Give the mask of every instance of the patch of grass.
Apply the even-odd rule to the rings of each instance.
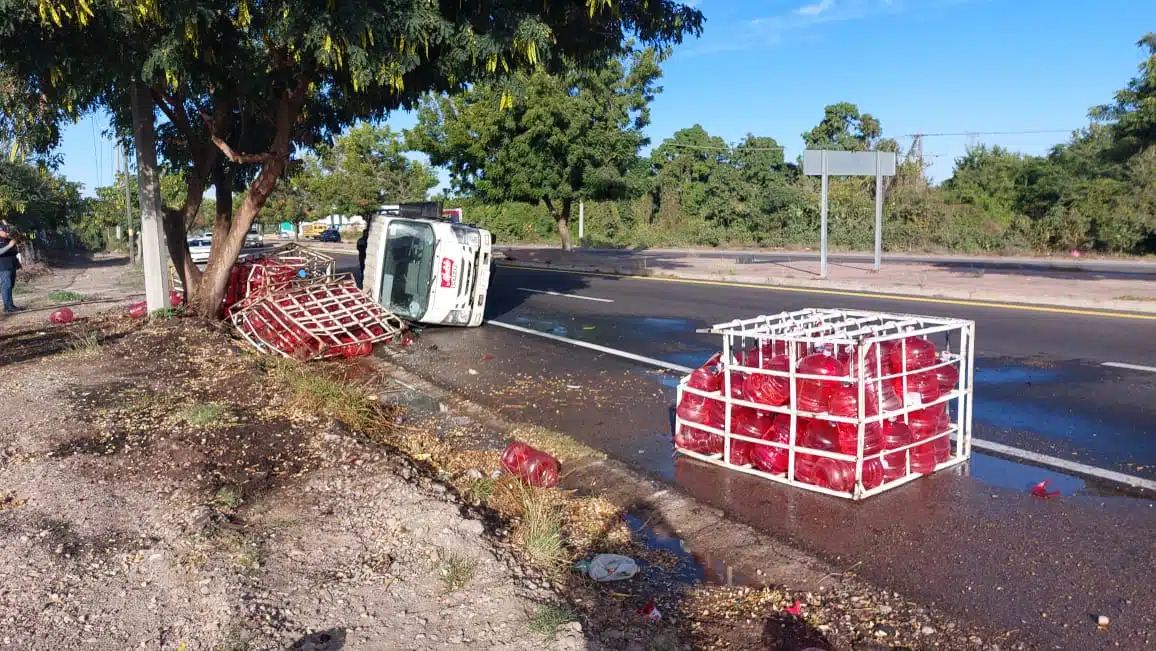
[[[467,496],[477,503],[484,504],[493,496],[496,488],[496,480],[488,476],[473,481],[466,489]]]
[[[562,515],[553,495],[548,491],[519,484],[516,490],[521,512],[521,520],[518,531],[518,539],[526,556],[534,564],[546,570],[556,570],[567,561],[567,556],[564,544]]]
[[[238,488],[229,486],[219,488],[214,496],[214,503],[222,507],[230,509],[235,509],[244,503],[243,492]]]
[[[217,423],[221,421],[228,415],[229,411],[227,406],[216,403],[206,403],[202,404],[196,404],[188,406],[181,410],[180,414],[180,418],[191,425],[201,427]]]
[[[473,578],[476,568],[475,562],[468,558],[452,554],[439,563],[439,572],[444,592],[448,594],[461,589]]]
[[[365,387],[329,377],[319,370],[316,364],[307,365],[290,360],[274,360],[268,367],[270,376],[284,386],[290,394],[292,406],[306,413],[319,414],[341,421],[354,432],[365,433],[376,427],[389,425],[375,395],[370,394]]]
[[[82,334],[77,333],[72,335],[72,339],[68,343],[65,352],[66,356],[77,358],[88,358],[97,356],[101,350],[101,346],[99,336],[99,331],[92,330]]]
[[[20,296],[29,294],[33,291],[31,287],[26,283],[21,283],[19,282],[14,285],[13,290],[14,296]]]
[[[150,313],[150,318],[165,319],[180,317],[184,314],[184,307],[179,307],[175,308],[171,307],[161,308],[162,309],[155,310]]]
[[[89,298],[88,295],[82,293],[64,290],[58,290],[48,293],[48,299],[56,303],[69,303],[85,301]]]
[[[250,544],[237,557],[236,562],[246,574],[253,575],[259,571],[263,557],[261,550],[254,545]]]
[[[570,622],[577,621],[577,617],[572,609],[567,604],[540,604],[529,621],[529,627],[532,632],[542,634],[550,638],[554,638],[562,626]]]

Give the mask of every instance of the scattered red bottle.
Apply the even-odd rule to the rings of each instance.
[[[519,441],[514,441],[508,445],[501,458],[501,466],[505,471],[518,476],[529,485],[545,488],[549,488],[557,485],[560,471],[560,464],[553,456],[545,452],[538,450],[527,444]]]
[[[67,324],[74,320],[75,317],[73,311],[67,307],[62,307],[52,312],[49,317],[50,323],[57,324]]]

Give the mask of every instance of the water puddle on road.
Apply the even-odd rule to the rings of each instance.
[[[645,546],[651,550],[667,552],[679,559],[678,565],[672,570],[669,576],[676,582],[685,584],[708,583],[723,585],[762,587],[767,582],[753,580],[714,554],[696,552],[686,539],[673,535],[661,533],[651,526],[648,521],[636,514],[628,514],[623,517],[628,525]]]

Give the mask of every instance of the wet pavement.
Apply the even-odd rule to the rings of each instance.
[[[1023,631],[1045,648],[1152,648],[1156,643],[1156,599],[1148,579],[1156,561],[1156,505],[1076,478],[979,454],[967,465],[855,504],[802,491],[672,455],[670,438],[674,377],[618,358],[491,327],[472,329],[429,329],[396,362],[509,418],[561,430],[650,475],[668,481],[735,518],[793,542],[880,585],[977,621]],[[714,341],[693,331],[715,321],[817,305],[959,316],[978,321],[975,436],[1152,477],[1156,446],[1150,403],[1156,392],[1156,375],[1102,367],[1103,360],[1156,365],[1156,324],[951,306],[911,305],[849,297],[811,297],[704,287],[499,269],[490,305],[492,318],[690,366],[713,353]],[[1064,496],[1047,502],[1031,497],[1025,489],[1046,477]],[[521,287],[605,298],[609,303],[517,291]],[[1098,613],[1112,617],[1111,631],[1097,634],[1094,619]]]
[[[490,328],[429,330],[393,361],[508,418],[562,430],[643,472],[672,483],[737,520],[783,538],[841,568],[850,569],[876,584],[982,624],[1021,631],[1045,648],[1103,648],[1119,641],[1119,648],[1143,649],[1156,642],[1156,595],[1150,589],[1149,573],[1156,563],[1156,509],[1150,501],[1114,496],[1076,479],[979,455],[966,467],[928,478],[857,504],[793,489],[670,454],[670,394],[659,374],[612,357],[601,357],[526,335]],[[1028,484],[1049,477],[1064,496],[1049,502],[1028,495]],[[1113,622],[1109,637],[1096,633],[1090,614],[1108,614]],[[725,567],[715,558],[711,579],[724,581]]]

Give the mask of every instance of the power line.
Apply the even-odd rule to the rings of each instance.
[[[1035,130],[991,131],[948,132],[938,133],[906,134],[900,137],[915,137],[921,135],[925,137],[954,136],[966,136],[968,137],[986,135],[1023,135],[1044,134],[1073,133],[1076,129],[1037,129]]]
[[[1068,134],[1073,133],[1076,129],[1036,129],[1032,130],[986,131],[924,133],[902,134],[899,138],[950,137],[948,136],[974,138],[978,136],[1055,134],[1062,133]],[[782,146],[772,147],[756,147],[741,145],[697,145],[664,141],[658,145],[689,149],[715,151],[723,151],[735,149],[742,149],[746,151],[784,151],[788,148]]]

